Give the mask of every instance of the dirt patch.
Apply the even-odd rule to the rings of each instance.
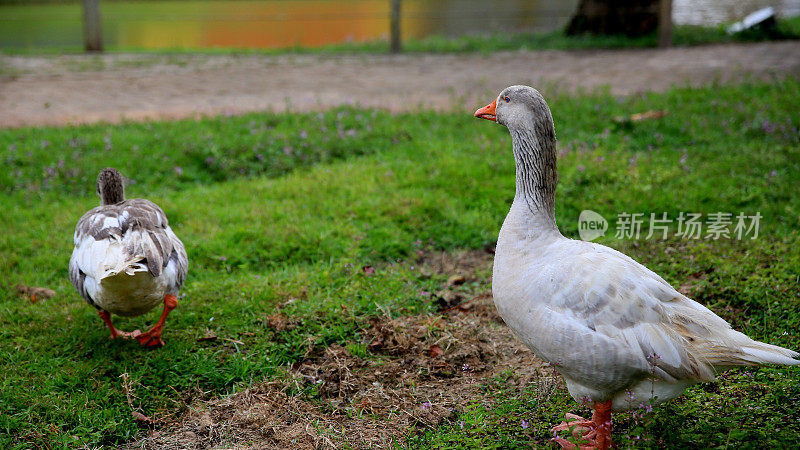
[[[708,279],[708,275],[713,268],[708,271],[700,271],[690,274],[687,278],[685,282],[681,284],[677,290],[682,294],[692,298],[697,296],[705,285]]]
[[[467,403],[486,400],[481,388],[492,378],[513,368],[513,381],[521,386],[534,382],[551,388],[543,391],[552,393],[561,381],[515,338],[496,313],[486,278],[474,275],[488,272],[492,256],[484,250],[455,254],[424,254],[424,269],[464,277],[465,282],[479,281],[479,287],[473,294],[439,314],[394,318],[373,316],[364,325],[359,344],[349,349],[336,345],[315,351],[305,359],[294,364],[282,381],[267,383],[232,396],[192,405],[192,412],[177,425],[151,432],[146,438],[131,444],[128,448],[330,448],[348,445],[358,448],[373,446],[384,448],[403,441],[405,436],[417,429],[434,426],[458,414]],[[447,285],[443,291],[464,289],[461,283]]]
[[[9,127],[182,118],[266,110],[312,111],[343,105],[357,105],[403,111],[422,109],[472,111],[488,102],[500,89],[513,84],[529,84],[550,92],[560,89],[572,91],[608,86],[612,93],[624,95],[647,91],[661,91],[675,85],[701,85],[716,81],[727,82],[800,74],[800,42],[793,41],[714,45],[685,48],[569,51],[520,51],[485,54],[345,55],[169,55],[127,54],[48,56],[0,56],[0,127]]]

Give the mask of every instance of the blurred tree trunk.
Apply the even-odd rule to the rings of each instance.
[[[401,30],[400,25],[401,17],[401,0],[391,0],[390,30],[390,49],[391,53],[399,53],[401,50]]]
[[[102,52],[103,50],[101,31],[99,4],[99,0],[83,0],[83,14],[84,24],[85,50],[88,52]]]
[[[577,11],[568,24],[566,31],[567,35],[574,35],[586,33],[598,35],[609,35],[622,34],[633,37],[649,34],[657,30],[659,23],[659,6],[660,0],[581,0],[578,7]]]
[[[658,27],[659,33],[659,47],[668,47],[672,45],[672,0],[660,0],[659,23]]]

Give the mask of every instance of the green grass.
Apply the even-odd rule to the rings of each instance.
[[[281,368],[304,357],[310,345],[320,348],[335,343],[359,349],[359,333],[369,317],[389,310],[395,315],[434,313],[436,308],[418,292],[436,290],[443,280],[416,271],[408,258],[420,247],[449,251],[493,244],[513,194],[514,168],[506,129],[461,113],[391,114],[383,111],[341,109],[317,114],[255,114],[190,121],[0,130],[0,156],[7,170],[0,172],[0,227],[0,340],[0,444],[3,448],[113,446],[141,434],[130,408],[156,418],[178,417],[193,400],[235,392],[279,375]],[[614,222],[618,213],[741,212],[763,214],[759,238],[754,240],[615,240],[612,229],[602,241],[634,256],[678,286],[696,277],[695,297],[754,338],[797,349],[800,320],[800,203],[795,182],[800,178],[799,120],[796,109],[800,80],[676,90],[621,99],[601,93],[548,97],[555,118],[560,150],[557,218],[563,233],[576,237],[578,212],[590,208]],[[73,227],[82,213],[99,202],[93,193],[96,172],[113,165],[133,180],[127,189],[128,197],[147,196],[161,205],[190,253],[190,272],[178,307],[166,324],[164,349],[147,351],[130,342],[111,342],[95,311],[81,300],[66,277]],[[719,382],[693,387],[686,396],[645,416],[620,415],[614,435],[623,446],[718,447],[787,447],[800,438],[800,370],[778,367],[729,372]],[[411,433],[409,445],[445,448],[546,443],[548,430],[568,408],[581,412],[562,389],[548,402],[537,401],[533,386],[515,388],[510,374],[484,386],[484,398],[466,406],[441,426]],[[15,283],[54,288],[57,297],[32,303],[13,292]],[[301,325],[279,332],[268,327],[266,318],[280,306]],[[648,110],[669,110],[662,119],[620,125],[614,118]],[[122,329],[144,328],[159,316],[154,311],[143,318],[116,319]],[[364,276],[361,266],[377,267],[375,276]],[[198,342],[210,330],[222,339]],[[523,430],[521,420],[534,424]]]
[[[658,38],[656,34],[633,38],[623,35],[601,36],[588,35],[568,36],[559,30],[550,32],[519,32],[464,35],[456,37],[438,36],[406,39],[403,43],[403,51],[409,53],[447,53],[478,52],[487,53],[499,51],[558,49],[565,50],[606,48],[644,48],[657,46]],[[729,35],[723,25],[711,27],[684,25],[676,25],[673,29],[673,46],[689,46],[737,42],[747,42],[780,39],[800,39],[800,16],[778,19],[777,33],[771,34],[758,30]],[[317,47],[294,46],[282,48],[248,49],[236,48],[213,48],[191,49],[192,53],[215,54],[314,54],[389,53],[389,46],[387,40],[330,44]],[[3,54],[14,55],[60,55],[66,53],[83,53],[83,47],[12,47],[0,49]],[[187,52],[186,48],[162,49],[150,49],[108,46],[106,52],[136,52],[168,55]]]

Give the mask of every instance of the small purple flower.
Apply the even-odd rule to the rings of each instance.
[[[529,427],[529,423],[525,420],[523,419],[521,422],[521,426],[523,429],[527,429]]]
[[[585,167],[583,165],[579,165],[578,164],[577,169],[579,172],[583,172],[585,171]]]
[[[462,419],[459,424],[461,430],[462,428],[463,430],[465,423]]]
[[[427,401],[423,403],[422,407],[426,410],[430,408],[431,408],[432,404],[428,401]]]
[[[300,138],[303,139],[307,139],[308,135],[307,131],[305,130],[300,130],[299,133]]]

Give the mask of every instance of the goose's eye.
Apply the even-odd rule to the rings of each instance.
[[[502,99],[507,103],[511,102],[510,101],[510,98],[507,96]]]

